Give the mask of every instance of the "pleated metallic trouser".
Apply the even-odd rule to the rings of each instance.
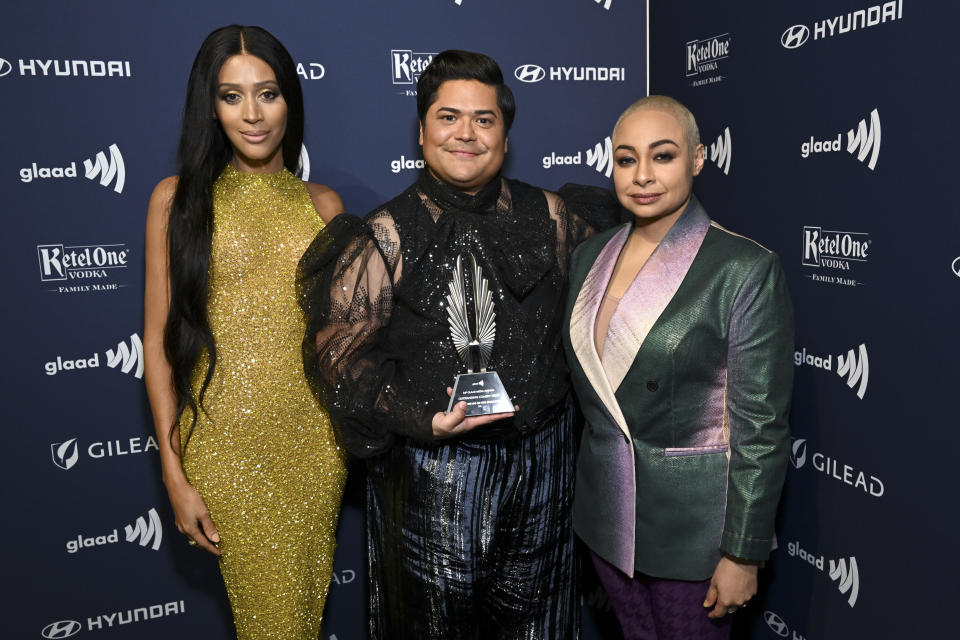
[[[400,445],[368,464],[367,519],[371,609],[370,637],[379,640],[407,639],[562,640],[579,638],[579,596],[570,512],[574,477],[574,411],[568,404],[549,415],[537,432],[507,441],[484,442],[456,441],[439,446]]]

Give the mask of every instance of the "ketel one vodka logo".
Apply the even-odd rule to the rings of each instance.
[[[861,343],[858,348],[848,350],[846,354],[819,356],[808,352],[806,346],[794,353],[795,366],[811,366],[828,371],[834,371],[840,378],[846,378],[846,383],[849,388],[857,388],[856,393],[858,398],[863,399],[867,389],[869,377],[869,363],[866,345]]]
[[[411,50],[391,50],[390,55],[392,83],[396,85],[415,85],[423,72],[433,59],[436,53],[415,52]]]
[[[817,226],[804,226],[803,230],[802,243],[802,265],[808,267],[830,269],[845,272],[842,276],[827,275],[822,273],[815,273],[810,276],[813,281],[850,286],[862,285],[863,283],[852,277],[851,268],[858,263],[867,263],[870,257],[872,241],[868,233],[858,232],[827,230]]]
[[[84,175],[88,180],[98,181],[100,185],[112,189],[117,193],[122,193],[125,182],[125,167],[122,155],[116,144],[111,144],[108,149],[109,157],[103,151],[99,151],[93,158],[83,160]],[[73,161],[69,165],[61,167],[53,167],[39,166],[35,161],[31,166],[20,169],[19,175],[21,182],[28,183],[40,179],[77,178],[77,161]]]
[[[560,166],[583,165],[585,156],[587,166],[593,167],[598,172],[609,178],[612,174],[613,162],[612,139],[608,136],[591,147],[571,155],[561,155],[554,152],[542,158],[542,165],[545,170]]]
[[[126,285],[116,281],[125,274],[130,262],[130,250],[123,244],[73,245],[53,244],[37,245],[37,254],[41,281],[53,287],[50,291],[61,293],[79,293],[116,291]]]
[[[731,38],[729,33],[720,35],[702,40],[695,40],[686,43],[686,76],[690,77],[703,73],[710,73],[718,70],[719,61],[729,57]]]

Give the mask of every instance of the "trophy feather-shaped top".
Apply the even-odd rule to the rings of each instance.
[[[477,364],[481,371],[485,371],[492,352],[495,335],[495,313],[489,283],[473,255],[468,253],[458,256],[452,279],[449,284],[449,293],[446,297],[448,321],[453,342],[459,356],[464,363],[472,370],[470,352],[474,348],[479,358]],[[469,265],[464,264],[465,257],[470,261]],[[468,273],[464,267],[470,268]],[[468,282],[467,275],[471,276]]]

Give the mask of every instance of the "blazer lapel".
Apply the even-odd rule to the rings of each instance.
[[[587,274],[578,293],[570,318],[570,341],[579,363],[595,392],[607,410],[612,420],[619,427],[626,437],[630,437],[629,429],[615,396],[615,390],[610,384],[596,349],[594,338],[596,315],[621,250],[629,234],[631,225],[626,223],[622,229],[614,234],[602,250]]]
[[[679,288],[700,248],[710,225],[710,220],[695,198],[691,196],[691,201],[648,259],[618,304],[611,318],[605,343],[601,366],[610,387],[616,391],[632,366],[645,339],[664,310]],[[609,280],[609,274],[603,287]]]

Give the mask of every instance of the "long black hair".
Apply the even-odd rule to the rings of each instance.
[[[230,25],[213,31],[204,41],[194,61],[188,83],[178,155],[178,182],[171,206],[168,225],[169,269],[171,296],[164,337],[165,352],[172,369],[172,379],[177,401],[175,424],[188,407],[193,413],[188,440],[193,430],[216,364],[216,348],[207,313],[210,259],[213,230],[212,189],[215,181],[233,156],[233,148],[215,115],[218,75],[226,59],[238,54],[254,55],[267,63],[274,72],[287,108],[287,124],[282,146],[284,166],[292,172],[297,170],[303,136],[304,116],[302,93],[295,65],[289,53],[277,39],[261,27]],[[209,362],[201,388],[195,398],[191,385],[192,372],[204,350],[209,354]]]

